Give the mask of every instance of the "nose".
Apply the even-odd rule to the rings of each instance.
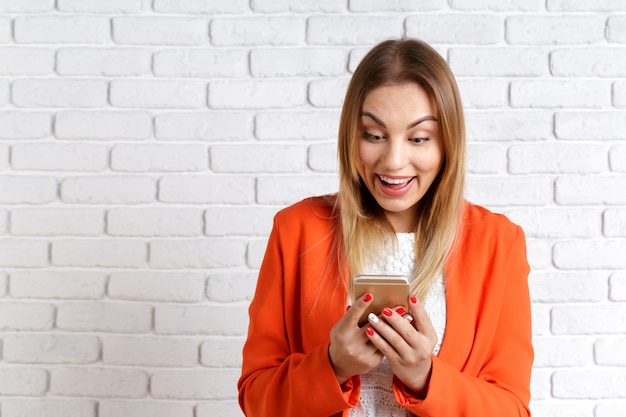
[[[383,157],[383,164],[385,169],[389,171],[394,171],[399,170],[405,166],[407,158],[407,153],[402,140],[394,140],[392,137],[387,140],[385,151]]]

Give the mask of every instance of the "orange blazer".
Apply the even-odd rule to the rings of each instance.
[[[465,203],[462,228],[445,268],[447,317],[447,327],[439,355],[432,358],[432,372],[426,397],[418,399],[395,377],[393,387],[396,400],[414,415],[427,417],[494,416],[500,417],[529,416],[530,380],[533,356],[529,291],[527,281],[529,270],[523,231],[503,216],[494,214],[481,207]],[[248,337],[243,350],[242,374],[238,384],[240,406],[247,417],[346,416],[349,408],[358,404],[361,378],[357,375],[339,386],[328,357],[329,335],[332,326],[345,314],[347,297],[336,266],[329,262],[333,237],[330,219],[331,210],[320,196],[302,201],[279,212],[276,216],[259,276],[255,295],[249,309],[250,320]]]

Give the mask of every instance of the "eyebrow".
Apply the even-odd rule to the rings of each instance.
[[[416,126],[425,121],[431,121],[440,122],[435,116],[431,115],[426,115],[416,120],[408,125],[406,129],[410,129]],[[387,128],[386,124],[376,116],[369,112],[366,111],[361,113],[361,116],[366,116],[370,118],[379,125],[383,127],[383,128]]]

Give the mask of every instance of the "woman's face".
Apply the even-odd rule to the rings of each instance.
[[[418,83],[409,83],[385,85],[373,89],[366,95],[362,108],[359,125],[361,135],[358,139],[358,171],[368,189],[380,206],[396,232],[409,232],[414,230],[417,205],[430,187],[441,169],[443,157],[443,143],[436,104],[431,96]]]

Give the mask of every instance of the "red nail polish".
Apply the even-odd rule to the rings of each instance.
[[[396,313],[398,313],[400,315],[404,315],[406,313],[406,309],[403,307],[398,307],[400,308],[396,309]]]
[[[363,300],[365,302],[370,302],[373,298],[372,294],[368,293],[364,295]]]
[[[367,327],[369,328],[366,328],[366,332],[369,336],[373,336],[375,332],[374,331],[371,327]]]
[[[382,312],[384,315],[389,317],[392,316],[393,313],[392,310],[386,307],[382,310]]]
[[[417,304],[417,300],[418,301],[416,296],[414,295],[413,294],[410,298],[410,299],[413,304]]]

